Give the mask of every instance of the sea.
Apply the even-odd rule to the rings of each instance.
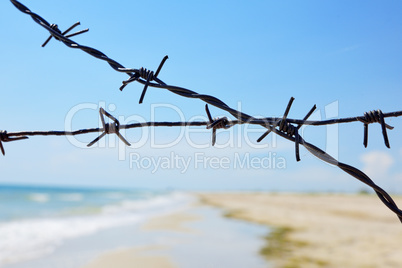
[[[91,235],[106,230],[120,228],[144,221],[153,217],[178,211],[190,205],[194,198],[188,194],[171,191],[154,191],[146,190],[71,188],[26,186],[0,185],[0,267],[12,267],[16,264],[48,256],[71,240]]]

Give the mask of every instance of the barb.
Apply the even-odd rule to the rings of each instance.
[[[282,119],[278,120],[274,125],[275,127],[279,125],[279,131],[280,131],[287,135],[291,137],[295,134],[296,140],[296,158],[300,160],[298,156],[298,148],[299,140],[297,130],[298,129],[286,121],[287,116],[289,112],[294,99],[292,96],[289,101]],[[260,142],[273,130],[269,129],[256,141]]]
[[[212,129],[212,146],[214,146],[216,142],[216,130],[220,128],[228,129],[233,125],[229,125],[229,121],[228,121],[227,117],[220,118],[216,119],[212,118],[207,104],[206,103],[205,108],[209,121],[210,125],[209,123],[206,128],[209,129],[213,128]]]
[[[90,147],[98,141],[107,134],[111,134],[113,133],[117,135],[126,145],[131,146],[131,144],[121,135],[119,131],[120,127],[120,124],[118,120],[102,108],[101,107],[99,111],[101,120],[103,126],[103,130],[104,130],[101,135],[96,138],[86,146]],[[105,115],[110,118],[113,122],[114,123],[110,123],[106,124],[104,119],[104,115]]]
[[[324,125],[357,122],[363,122],[365,127],[364,134],[364,145],[367,146],[368,128],[368,124],[376,122],[381,123],[385,145],[389,148],[389,143],[386,128],[393,129],[385,123],[385,118],[390,117],[397,117],[402,115],[402,111],[398,111],[389,113],[383,113],[379,110],[375,112],[366,113],[362,116],[318,121],[307,121],[308,117],[314,112],[315,105],[310,111],[302,120],[287,118],[291,106],[294,98],[290,100],[282,118],[266,117],[268,118],[256,118],[232,108],[216,97],[204,94],[200,94],[194,91],[178,86],[168,85],[157,76],[168,56],[164,57],[155,73],[143,67],[139,69],[126,68],[116,61],[108,57],[103,53],[93,48],[81,45],[68,38],[73,35],[66,35],[60,32],[57,27],[51,25],[41,17],[31,11],[25,6],[15,0],[10,0],[18,10],[31,16],[34,21],[49,31],[51,35],[69,47],[82,50],[90,55],[106,62],[116,71],[125,73],[131,77],[125,81],[119,90],[123,90],[129,83],[136,81],[144,86],[139,102],[142,103],[148,87],[162,88],[184,97],[189,98],[197,98],[229,113],[237,119],[229,122],[224,118],[213,120],[210,114],[207,105],[206,110],[210,122],[150,122],[123,126],[119,124],[115,118],[105,112],[100,111],[103,125],[103,129],[91,129],[68,132],[61,131],[57,132],[25,132],[1,134],[0,144],[3,152],[1,141],[10,141],[10,136],[59,135],[75,135],[93,132],[103,132],[100,136],[90,143],[89,146],[100,139],[107,134],[114,133],[124,142],[128,142],[119,134],[119,129],[150,126],[172,126],[203,125],[212,128],[212,143],[214,146],[216,139],[216,129],[229,127],[238,124],[257,124],[268,129],[265,134],[258,139],[259,142],[272,132],[295,143],[296,160],[300,161],[299,150],[299,145],[303,145],[308,151],[318,158],[339,168],[372,188],[384,204],[397,215],[402,223],[402,212],[388,194],[381,188],[374,183],[366,174],[355,168],[338,161],[319,148],[307,142],[299,135],[298,130],[302,125]],[[114,123],[105,124],[103,115],[108,116]]]
[[[368,139],[368,124],[377,122],[381,124],[383,137],[384,137],[384,142],[386,146],[386,147],[390,148],[390,146],[386,129],[388,129],[392,130],[394,127],[387,125],[384,120],[384,115],[382,111],[380,110],[376,110],[378,111],[373,111],[367,112],[364,114],[364,118],[358,118],[358,120],[364,123],[364,139],[363,143],[365,147],[367,147]]]
[[[298,130],[300,129],[303,124],[302,123],[295,126],[290,123],[286,120],[292,104],[295,98],[291,97],[282,119],[278,120],[274,125],[274,127],[279,126],[279,131],[291,137],[295,136],[295,149],[296,161],[300,161],[299,147],[300,141],[300,135],[298,134]],[[314,105],[307,114],[304,118],[303,120],[307,120],[312,113],[313,113],[316,108],[316,105]],[[269,129],[258,139],[257,138],[257,142],[260,142],[273,130]]]
[[[77,26],[80,25],[80,22],[76,22],[76,23],[72,25],[72,26],[62,33],[61,32],[59,29],[57,24],[51,24],[50,27],[51,28],[58,33],[66,37],[67,38],[75,36],[89,31],[89,29],[88,28],[74,33],[73,34],[65,35]],[[51,31],[51,35],[48,38],[42,45],[44,48],[54,35],[53,35]],[[56,40],[59,40],[59,37],[55,36]]]
[[[120,68],[120,70],[123,70],[135,73],[135,74],[131,76],[128,80],[122,82],[123,84],[120,88],[121,92],[123,90],[125,86],[132,82],[137,81],[140,77],[146,80],[139,102],[140,104],[142,103],[147,89],[151,81],[155,81],[157,77],[166,60],[168,59],[168,58],[167,54],[162,60],[155,74],[154,73],[154,72],[142,67],[139,70],[135,69],[130,69]]]

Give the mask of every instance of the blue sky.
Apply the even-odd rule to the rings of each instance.
[[[170,56],[159,76],[164,82],[218,97],[230,106],[255,116],[281,116],[290,97],[296,97],[288,117],[301,119],[315,103],[318,109],[313,119],[357,116],[376,108],[386,112],[401,110],[402,68],[402,3],[398,1],[207,1],[200,2],[170,1],[137,2],[127,1],[97,3],[73,0],[57,3],[47,1],[21,2],[51,23],[57,23],[62,31],[78,20],[83,24],[76,29],[90,28],[89,32],[73,38],[78,43],[96,48],[127,67],[155,69],[166,54]],[[321,162],[303,149],[300,162],[296,162],[292,143],[271,135],[264,142],[266,148],[257,148],[256,139],[264,132],[263,128],[242,126],[218,132],[217,147],[209,146],[211,132],[201,129],[172,129],[168,128],[127,130],[126,137],[134,145],[126,149],[112,136],[106,138],[100,145],[90,149],[79,147],[95,138],[95,134],[77,137],[74,142],[64,137],[32,137],[28,140],[4,144],[7,156],[0,159],[1,183],[8,183],[190,189],[262,189],[288,191],[357,191],[365,186],[338,169]],[[165,90],[149,88],[143,104],[137,104],[143,86],[131,83],[121,93],[118,89],[127,75],[116,72],[105,63],[81,51],[71,49],[54,39],[44,48],[40,47],[49,34],[28,16],[20,12],[8,1],[2,1],[0,21],[2,32],[0,73],[2,96],[0,100],[0,128],[8,131],[33,130],[64,130],[69,117],[73,129],[99,126],[98,107],[103,107],[122,120],[155,121],[206,120],[202,101],[183,98]],[[400,140],[402,119],[393,118],[386,121],[396,128],[388,133],[392,149],[385,148],[379,124],[369,125],[369,148],[363,148],[363,125],[359,123],[327,127],[306,127],[302,133],[306,140],[333,153],[341,161],[363,170],[379,185],[392,192],[402,192],[402,144]],[[188,169],[174,163],[176,158],[190,162]],[[210,108],[214,116],[229,116],[222,111]],[[152,162],[166,163],[164,167],[153,168]],[[172,143],[164,149],[155,147]],[[221,167],[217,169],[213,161],[218,161]]]

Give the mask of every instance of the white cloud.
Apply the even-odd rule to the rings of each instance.
[[[361,160],[364,164],[364,166],[363,170],[367,175],[371,177],[372,176],[375,178],[384,178],[389,175],[388,172],[391,167],[395,161],[394,160],[391,155],[385,152],[379,151],[372,151],[361,156]]]

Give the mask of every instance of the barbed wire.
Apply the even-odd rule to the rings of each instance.
[[[28,131],[14,132],[0,131],[0,147],[4,156],[5,152],[2,142],[7,142],[26,139],[30,136],[65,136],[101,132],[100,136],[88,144],[89,148],[107,134],[116,134],[122,142],[130,147],[130,143],[119,133],[120,129],[126,129],[143,127],[176,126],[205,126],[212,131],[212,146],[216,141],[216,130],[220,128],[226,129],[238,124],[254,124],[262,126],[268,130],[256,141],[260,142],[271,132],[295,143],[295,150],[296,160],[300,162],[299,146],[303,145],[311,154],[322,160],[339,168],[372,188],[383,203],[398,216],[402,223],[402,212],[387,192],[377,185],[365,174],[356,168],[338,161],[327,153],[314,145],[304,140],[297,131],[304,125],[311,125],[318,126],[343,123],[360,122],[364,124],[363,145],[367,148],[368,138],[368,125],[372,123],[380,123],[385,145],[390,148],[387,129],[391,130],[394,128],[385,123],[385,118],[402,116],[402,111],[384,113],[380,110],[367,112],[362,116],[316,121],[307,120],[317,107],[312,107],[303,119],[292,119],[287,117],[294,99],[291,98],[285,110],[283,117],[279,118],[275,117],[256,118],[247,114],[232,108],[219,99],[211,95],[203,94],[181,87],[167,84],[158,77],[161,70],[168,57],[164,57],[155,72],[142,67],[138,69],[125,67],[98,50],[90,47],[81,45],[70,39],[70,37],[89,31],[86,29],[67,35],[67,33],[79,25],[79,21],[62,33],[56,24],[50,24],[44,19],[16,0],[10,0],[15,7],[25,14],[30,15],[33,20],[44,28],[50,33],[50,37],[46,40],[42,46],[46,45],[52,37],[71,48],[79,49],[98,59],[105,61],[116,71],[129,75],[129,79],[123,81],[120,87],[121,92],[129,83],[138,82],[144,86],[138,103],[143,102],[148,87],[160,88],[165,89],[183,97],[200,99],[206,103],[206,111],[209,121],[191,122],[147,122],[124,125],[120,125],[118,120],[102,108],[99,110],[102,124],[102,128],[81,129],[74,131]],[[225,117],[216,119],[212,118],[207,104],[210,104],[233,115],[238,120],[230,120]],[[105,123],[104,116],[108,117],[113,123]]]

